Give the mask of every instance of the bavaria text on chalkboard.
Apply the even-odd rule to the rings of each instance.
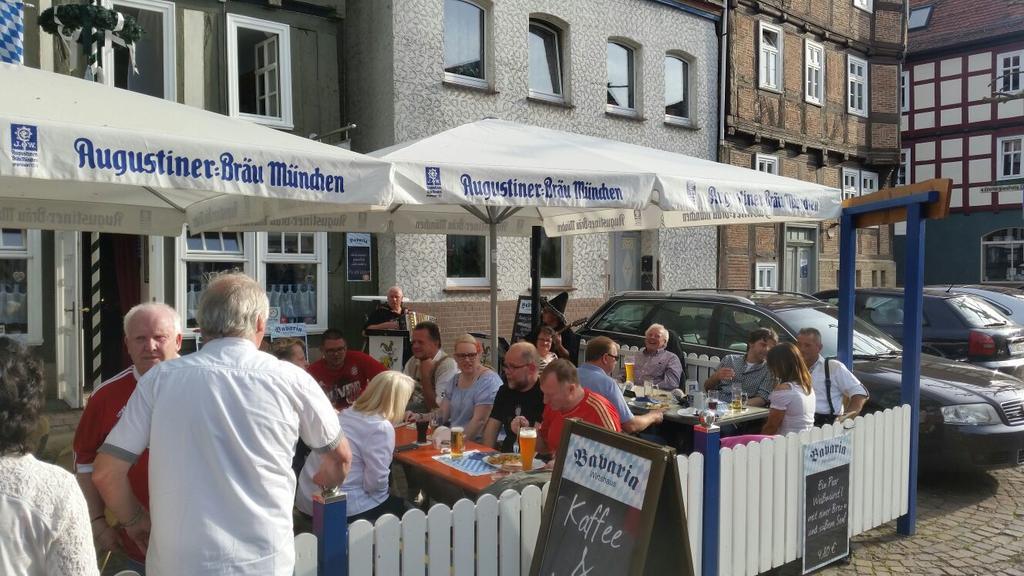
[[[640,575],[670,568],[673,574],[691,574],[688,540],[676,530],[668,530],[679,542],[666,542],[654,534],[656,516],[663,521],[686,529],[678,481],[671,487],[666,472],[674,463],[674,451],[670,449],[571,419],[566,425],[559,449],[530,575],[557,576],[612,574],[619,575]],[[669,522],[659,511],[660,506],[675,513]],[[658,562],[650,562],[649,555],[656,545]],[[663,562],[665,553],[673,556],[670,562]]]
[[[852,453],[849,435],[844,434],[834,438],[819,441],[803,446],[804,458],[803,573],[807,573],[849,555],[848,527],[849,523],[850,467]]]

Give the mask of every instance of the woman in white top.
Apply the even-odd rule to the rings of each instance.
[[[771,435],[777,434],[781,435],[808,430],[813,427],[815,404],[815,397],[810,374],[796,346],[788,342],[772,347],[767,356],[768,368],[781,384],[776,385],[769,397],[770,410],[768,418],[762,430],[762,434]]]
[[[543,325],[539,328],[536,342],[536,346],[538,354],[536,363],[538,367],[538,372],[542,372],[547,365],[559,357],[552,351],[552,349],[555,333],[554,329],[547,325]]]
[[[338,414],[341,425],[352,449],[351,468],[340,488],[346,495],[348,519],[350,523],[363,518],[372,522],[388,512],[400,517],[405,508],[403,499],[389,495],[389,476],[395,445],[395,425],[401,423],[415,384],[412,378],[396,371],[385,371],[374,377],[354,405]],[[312,497],[319,489],[312,480],[320,465],[321,456],[315,452],[308,457],[299,479],[299,488],[296,498],[296,508],[308,515],[312,515]]]
[[[40,363],[12,338],[0,337],[0,536],[0,574],[91,576],[99,575],[86,501],[72,474],[56,466],[38,461],[29,451],[28,438],[36,426],[43,399],[43,377]],[[93,521],[105,521],[102,515]]]

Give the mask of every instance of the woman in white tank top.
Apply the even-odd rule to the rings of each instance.
[[[792,432],[798,433],[813,428],[815,404],[815,397],[810,374],[797,348],[791,343],[782,343],[772,348],[767,355],[767,366],[779,383],[775,387],[769,398],[770,412],[767,420],[762,430],[762,434],[771,435],[786,435]]]

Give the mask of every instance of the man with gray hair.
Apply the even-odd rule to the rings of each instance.
[[[119,523],[146,554],[148,576],[168,574],[291,576],[294,566],[292,507],[296,481],[290,464],[298,438],[324,455],[314,481],[322,487],[335,487],[343,481],[352,458],[336,414],[316,382],[303,369],[257,350],[266,329],[269,305],[264,289],[245,274],[229,273],[213,278],[201,298],[196,317],[206,343],[200,351],[156,366],[141,379],[121,418],[100,449],[92,479]],[[127,478],[128,469],[148,445],[150,450],[152,530],[150,539],[150,517],[131,492]]]
[[[645,332],[645,347],[635,358],[636,380],[635,384],[641,384],[650,379],[656,388],[663,390],[679,389],[683,372],[683,365],[679,357],[674,353],[666,349],[669,337],[669,331],[662,324],[651,324]]]
[[[160,362],[177,358],[182,342],[181,317],[173,308],[163,303],[150,302],[137,305],[130,309],[123,319],[124,342],[133,364],[120,373],[101,383],[92,393],[76,428],[73,444],[76,477],[87,502],[94,542],[101,551],[124,553],[128,558],[126,567],[134,569],[144,568],[144,551],[137,548],[125,532],[108,524],[104,515],[105,505],[92,480],[93,465],[99,449],[119,419],[140,378]],[[133,493],[143,507],[149,509],[148,474],[148,451],[144,451],[128,472],[128,479]]]

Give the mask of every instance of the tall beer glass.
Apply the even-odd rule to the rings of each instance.
[[[465,441],[464,434],[464,427],[451,427],[451,458],[461,458],[463,454]]]
[[[532,427],[521,427],[519,433],[518,438],[520,455],[522,466],[524,471],[532,470],[536,448],[537,434],[537,429]]]
[[[624,362],[625,376],[625,382],[635,382],[634,378],[635,366],[635,362],[631,359]]]

